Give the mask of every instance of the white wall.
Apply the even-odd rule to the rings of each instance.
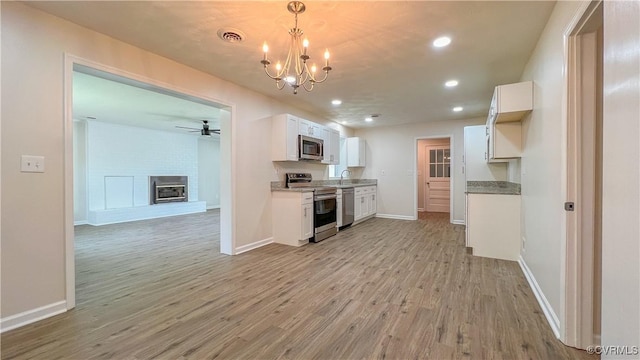
[[[206,202],[207,209],[220,208],[220,141],[218,136],[215,135],[210,138],[204,137],[198,137],[198,166],[199,188],[198,199]]]
[[[65,300],[65,231],[64,222],[65,170],[64,70],[64,54],[73,55],[150,79],[234,106],[233,161],[236,171],[232,185],[235,196],[233,210],[236,219],[234,230],[236,248],[272,237],[270,180],[274,177],[274,167],[270,159],[270,139],[263,135],[271,133],[270,121],[263,121],[276,113],[289,113],[321,123],[327,122],[318,116],[284,104],[244,88],[29,7],[21,3],[3,1],[1,15],[1,56],[2,88],[12,90],[2,92],[2,137],[1,141],[2,191],[1,217],[2,229],[1,310],[2,318]],[[45,174],[21,173],[17,165],[21,154],[46,156],[46,170]],[[38,226],[33,226],[33,218],[38,219]]]
[[[86,223],[88,219],[87,216],[88,212],[87,207],[86,184],[86,173],[87,169],[86,164],[86,121],[82,120],[74,121],[73,125],[74,137],[73,151],[74,181],[74,224],[82,224]]]
[[[520,162],[522,198],[522,233],[526,240],[526,247],[522,255],[556,316],[563,320],[564,314],[562,299],[563,294],[562,261],[564,235],[562,231],[563,205],[564,200],[561,193],[563,186],[560,175],[563,171],[562,157],[563,129],[562,113],[564,56],[563,33],[580,5],[580,2],[562,2],[557,3],[530,59],[524,70],[521,81],[534,80],[534,110],[523,119],[523,152]]]
[[[156,176],[175,175],[188,177],[188,193],[189,201],[198,201],[198,136],[177,133],[96,121],[87,121],[87,191],[89,211],[106,209],[109,202],[108,196],[114,196],[105,192],[105,177],[125,176],[133,178],[133,206],[146,206],[150,204],[149,176]]]
[[[603,162],[602,293],[602,324],[601,339],[603,345],[640,346],[640,182],[640,150],[639,146],[640,132],[640,2],[604,1],[604,67]],[[638,355],[632,356],[609,355],[603,355],[602,359],[631,358],[638,359]]]
[[[454,180],[451,194],[453,198],[453,221],[464,223],[465,202],[464,195],[465,188],[464,177],[462,170],[462,158],[464,151],[463,130],[464,126],[484,124],[485,118],[475,118],[475,119],[429,122],[406,125],[360,129],[356,129],[356,136],[364,138],[367,142],[366,151],[366,165],[362,177],[378,179],[378,214],[384,214],[405,217],[414,217],[414,203],[417,197],[414,170],[416,163],[416,138],[425,137],[446,137],[452,134],[452,174]],[[380,172],[384,171],[385,175]]]

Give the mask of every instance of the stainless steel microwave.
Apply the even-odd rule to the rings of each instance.
[[[319,161],[323,160],[323,140],[321,139],[311,137],[302,135],[299,135],[298,144],[299,142],[299,160],[315,160]]]

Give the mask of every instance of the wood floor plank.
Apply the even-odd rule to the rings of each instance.
[[[449,214],[426,214],[418,222],[375,218],[347,229],[320,243],[297,248],[273,244],[236,256],[219,255],[219,211],[98,227],[78,226],[75,233],[76,259],[77,307],[69,312],[2,334],[2,359],[385,359],[598,359],[581,351],[564,346],[554,337],[517,263],[470,256],[464,245],[464,227],[449,224]]]

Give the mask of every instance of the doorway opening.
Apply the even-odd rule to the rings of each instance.
[[[442,216],[447,214],[451,217],[452,200],[451,189],[452,180],[451,161],[452,157],[451,150],[451,137],[439,137],[437,138],[427,138],[417,139],[416,157],[417,161],[416,166],[416,175],[417,189],[416,193],[417,215],[417,219],[427,219],[431,216]]]
[[[218,226],[219,246],[206,248],[216,254],[234,254],[233,228],[232,149],[232,117],[235,110],[233,106],[210,98],[133,74],[67,55],[65,61],[65,235],[66,301],[68,310],[76,306],[76,276],[74,223],[101,222],[119,222],[177,215],[172,212],[197,213],[192,207],[207,209],[220,208],[212,211]],[[162,97],[165,101],[151,106],[132,116],[142,122],[130,127],[123,113],[115,114],[113,122],[105,121],[108,112],[100,108],[109,102],[104,99],[94,99],[99,104],[94,111],[104,111],[101,119],[92,119],[97,116],[82,112],[75,102],[74,84],[87,76],[119,86],[125,86],[138,93],[134,100],[157,99]],[[150,177],[171,175],[185,179],[185,198],[189,192],[189,201],[154,205],[150,203]],[[86,167],[90,152],[87,147],[97,151],[96,158],[111,152],[121,152],[119,159],[110,159],[115,163],[130,162],[131,171],[146,168],[150,171],[116,176],[110,176]],[[117,140],[117,133],[131,137],[133,132],[138,133],[139,144],[134,140],[127,143],[135,148],[124,148],[118,140],[112,141],[112,151],[96,149],[97,143],[87,142],[89,130],[95,124],[94,135],[102,131],[111,131]],[[180,159],[180,154],[176,153],[174,163],[179,169],[163,167],[160,163],[169,160],[171,150],[158,158],[149,157],[149,153],[165,151],[162,144],[145,144],[158,135],[166,134],[167,139],[161,140],[167,148],[180,147],[179,143],[184,142],[191,150],[191,160]],[[219,174],[216,182],[198,173],[199,150],[207,151],[217,147],[217,163]],[[192,139],[186,128],[202,128],[203,117],[215,131],[205,132],[210,135],[218,137],[217,142],[210,139],[203,143],[195,134]],[[173,102],[198,109],[197,120],[186,109],[175,108],[176,113],[167,113],[166,102]],[[218,186],[217,191],[198,191],[200,181],[209,182],[213,184],[200,184],[203,189],[212,190],[211,186]],[[81,137],[84,142],[82,149],[75,148]],[[150,159],[154,159],[155,165],[144,164]],[[124,105],[124,113],[132,108]],[[140,134],[149,130],[149,137]],[[165,223],[171,221],[167,219],[157,219]],[[199,192],[204,199],[197,201]],[[73,171],[83,167],[84,172]],[[85,219],[77,221],[78,214]],[[84,191],[84,197],[79,195]]]
[[[601,292],[602,204],[602,147],[603,91],[603,7],[601,1],[594,1],[584,6],[582,16],[567,32],[567,134],[566,201],[574,203],[574,211],[566,211],[566,240],[565,317],[563,335],[565,344],[583,349],[595,344],[600,344]]]

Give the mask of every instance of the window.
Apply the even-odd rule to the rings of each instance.
[[[429,152],[429,161],[430,177],[435,178],[446,178],[450,177],[450,149],[431,149]]]

